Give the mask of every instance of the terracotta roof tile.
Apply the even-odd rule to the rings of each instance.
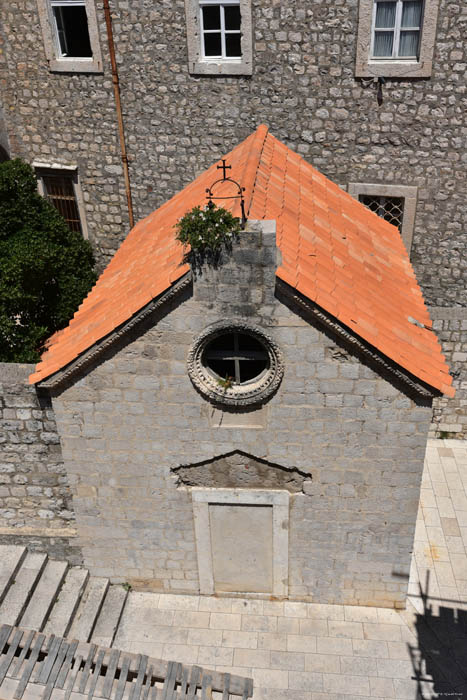
[[[270,134],[266,126],[262,125],[226,157],[233,176],[245,189],[246,210],[250,219],[275,219],[277,223],[277,244],[282,254],[282,262],[277,271],[278,277],[317,304],[397,364],[432,387],[450,396],[455,393],[437,338],[431,330],[431,321],[402,240],[397,229],[367,209]],[[184,249],[175,239],[174,225],[191,207],[205,204],[205,191],[219,176],[216,163],[170,200],[134,227],[67,327],[50,337],[41,360],[30,380],[33,384],[58,371],[128,320],[150,301],[165,291],[190,269],[184,261]],[[240,217],[240,202],[226,199],[223,205]],[[218,193],[228,196],[234,192],[229,184],[220,184]]]

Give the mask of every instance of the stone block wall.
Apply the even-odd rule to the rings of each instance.
[[[441,343],[454,380],[453,384],[456,389],[456,396],[452,399],[444,398],[436,399],[433,404],[433,420],[429,436],[443,438],[447,437],[462,439],[467,439],[467,309],[460,307],[454,308],[430,308],[434,329]]]
[[[180,477],[179,467],[194,465],[238,451],[269,464],[305,476],[306,487],[290,492],[289,597],[319,602],[393,606],[404,606],[427,433],[432,409],[425,401],[414,401],[279,299],[275,292],[275,235],[265,223],[252,225],[233,251],[231,260],[217,270],[207,269],[188,287],[124,340],[52,398],[73,494],[77,526],[85,563],[93,573],[162,591],[197,593],[199,586],[191,493]],[[242,413],[225,412],[229,420],[219,421],[219,412],[194,389],[187,372],[187,355],[191,342],[212,323],[231,318],[257,324],[281,347],[286,362],[281,386],[271,399],[248,414],[258,414],[256,420],[243,421]]]
[[[61,447],[54,414],[49,397],[38,395],[35,388],[28,385],[28,377],[35,365],[0,363],[0,542],[27,544],[33,549],[48,552],[58,557],[65,556],[75,561],[80,558],[75,547],[74,515],[71,494],[61,452]]]

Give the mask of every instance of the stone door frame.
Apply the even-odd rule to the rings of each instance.
[[[263,490],[211,488],[191,487],[192,495],[200,590],[200,594],[211,595],[215,593],[212,553],[212,547],[209,508],[209,504],[236,505],[261,505],[272,506],[273,514],[273,584],[272,595],[285,598],[288,596],[289,540],[289,492],[281,490]],[[224,595],[235,595],[235,593],[226,593]],[[266,594],[254,594],[259,597]]]

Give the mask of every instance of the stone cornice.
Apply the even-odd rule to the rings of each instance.
[[[117,341],[121,339],[125,336],[154,312],[169,302],[192,282],[192,273],[188,272],[169,289],[161,295],[150,302],[127,321],[103,339],[98,341],[90,348],[74,360],[63,369],[57,372],[53,375],[37,383],[38,388],[53,389],[61,388],[60,386],[71,379],[74,374],[87,368],[87,366],[94,362]]]

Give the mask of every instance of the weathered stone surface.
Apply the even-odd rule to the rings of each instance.
[[[254,273],[247,274],[239,252],[275,246],[274,235],[262,235],[253,224],[238,244],[236,254],[217,270],[207,269],[193,282],[193,294],[185,290],[166,311],[148,320],[128,338],[53,398],[68,468],[83,555],[93,575],[108,576],[115,581],[149,581],[155,590],[194,593],[199,587],[190,490],[174,477],[178,468],[222,458],[229,454],[242,452],[269,463],[266,469],[274,472],[273,465],[312,476],[307,493],[290,493],[289,596],[296,599],[363,604],[402,605],[405,595],[426,440],[432,410],[426,401],[414,400],[351,353],[336,337],[326,334],[280,300],[274,284],[274,265],[263,268],[256,284],[262,292],[254,301]],[[245,319],[245,305],[216,294],[220,285],[248,291],[248,321],[266,330],[284,353],[285,371],[281,386],[261,410],[261,420],[242,427],[211,420],[212,406],[196,391],[188,376],[186,362],[189,347],[201,332],[220,319]],[[99,435],[90,433],[97,425]]]

